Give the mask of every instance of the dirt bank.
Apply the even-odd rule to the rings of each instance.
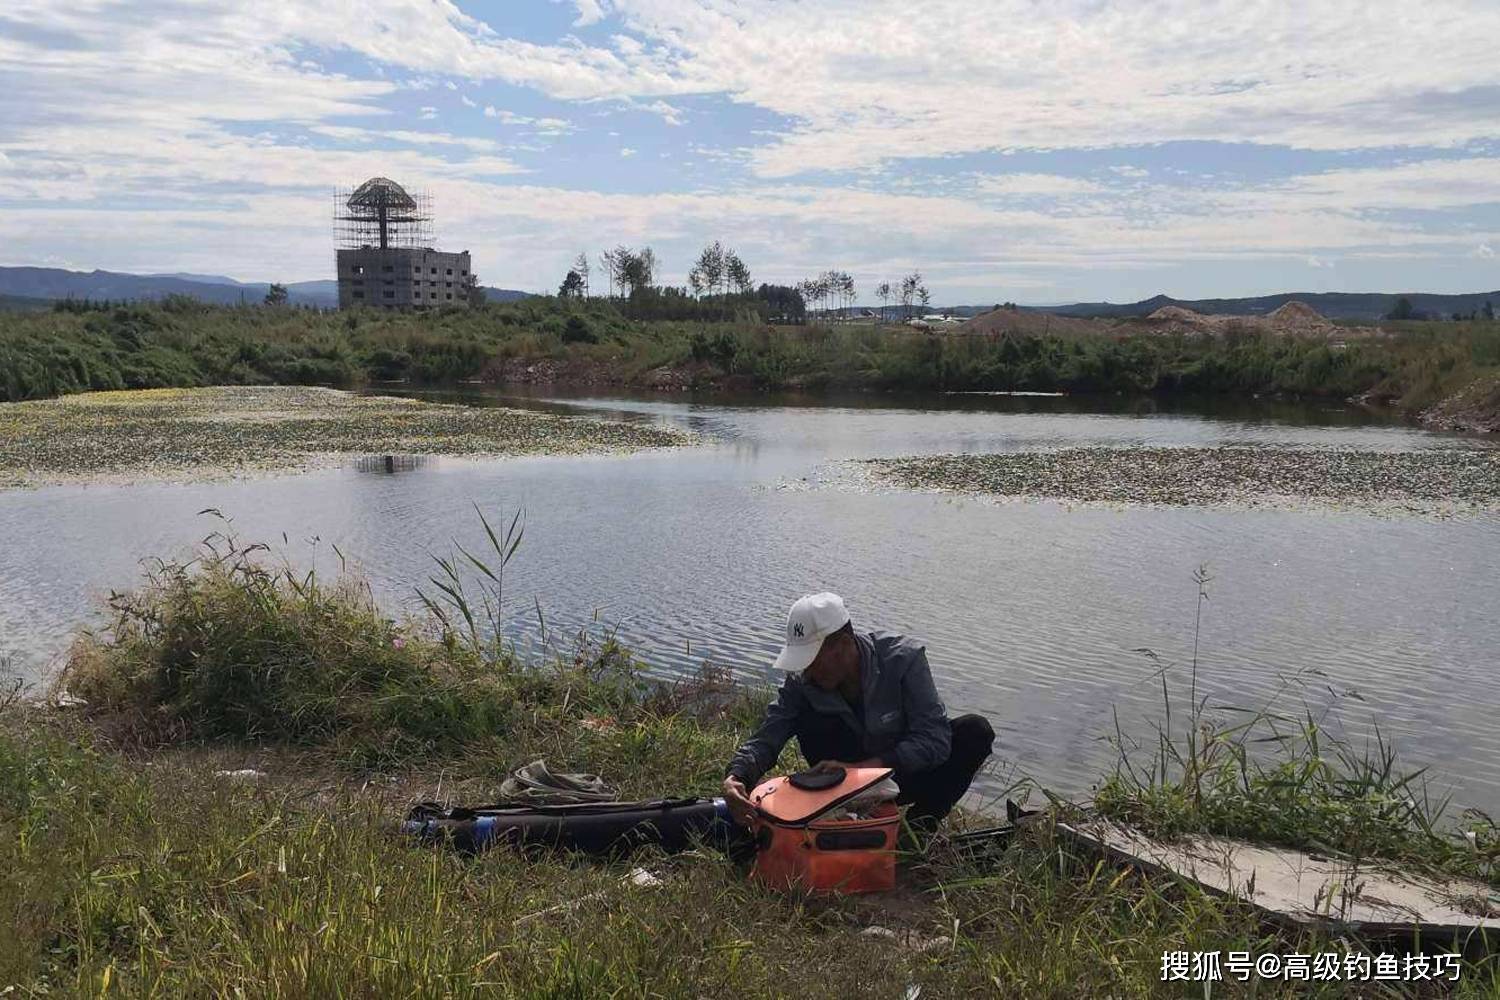
[[[1418,417],[1424,425],[1439,430],[1485,433],[1500,433],[1500,374],[1491,373],[1475,380],[1463,389],[1421,413]]]

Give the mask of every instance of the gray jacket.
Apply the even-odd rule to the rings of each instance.
[[[738,777],[750,788],[774,764],[786,742],[817,714],[839,716],[859,737],[867,757],[876,757],[902,775],[928,770],[944,762],[949,757],[951,731],[944,706],[935,688],[922,644],[898,634],[876,631],[854,633],[859,651],[864,724],[841,694],[804,682],[799,674],[788,674],[758,729],[735,753],[725,773]]]

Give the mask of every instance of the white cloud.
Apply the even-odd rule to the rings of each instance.
[[[343,4],[268,3],[250,8],[224,0],[209,0],[166,18],[129,18],[108,6],[20,0],[15,18],[40,29],[98,35],[103,52],[151,52],[209,71],[225,64],[212,45],[237,55],[240,67],[287,60],[280,54],[297,45],[347,50],[420,74],[449,74],[532,87],[558,99],[663,101],[679,94],[718,94],[786,117],[781,136],[757,148],[753,166],[765,177],[784,177],[815,169],[860,169],[874,158],[945,155],[990,149],[1102,147],[1181,140],[1245,141],[1327,149],[1416,144],[1456,144],[1500,134],[1493,115],[1497,82],[1492,39],[1500,34],[1500,6],[1485,0],[1430,0],[1414,18],[1403,0],[1336,0],[1311,6],[1247,0],[1233,9],[1187,0],[1162,0],[1126,8],[1074,0],[1038,7],[1027,0],[926,0],[833,0],[813,5],[764,0],[617,0],[609,6],[622,28],[604,45],[569,38],[549,45],[511,38],[445,0],[375,0],[355,11]],[[575,0],[579,23],[594,23],[608,12],[597,0]],[[197,92],[233,103],[234,87],[220,84]],[[189,18],[193,31],[172,32],[163,22]],[[307,87],[304,100],[325,101],[328,87]],[[145,72],[136,61],[121,61],[126,79]],[[110,61],[108,55],[70,55],[68,62]],[[26,47],[0,41],[0,58]]]
[[[574,7],[577,15],[571,24],[575,27],[585,27],[601,22],[607,15],[608,0],[551,0],[555,3]]]
[[[437,108],[429,106],[425,106],[420,109],[420,118],[426,120],[436,119],[437,115]]]
[[[684,125],[683,112],[678,108],[665,101],[658,100],[644,105],[638,105],[639,109],[658,115],[668,124],[674,126]]]
[[[584,244],[648,241],[671,257],[731,232],[767,278],[791,278],[834,265],[875,278],[920,266],[938,286],[1043,268],[1137,268],[1184,261],[1354,262],[1364,258],[1492,257],[1500,234],[1412,221],[1413,213],[1500,204],[1500,158],[1470,155],[1309,174],[1254,184],[1154,183],[1173,174],[1123,165],[1085,179],[1046,172],[989,174],[946,186],[920,172],[821,186],[788,181],[806,170],[864,168],[883,158],[946,156],[983,150],[1096,148],[1186,139],[1280,143],[1328,150],[1405,143],[1453,144],[1495,135],[1491,39],[1500,34],[1500,6],[1429,0],[1415,19],[1399,3],[1338,0],[1294,10],[1262,0],[1235,11],[1172,0],[1131,8],[1066,0],[1043,8],[998,2],[831,0],[817,5],[759,0],[623,0],[576,4],[580,20],[609,15],[620,29],[601,45],[570,38],[548,45],[509,38],[445,0],[371,0],[363,7],[198,0],[159,17],[99,0],[10,0],[5,16],[33,30],[0,34],[0,169],[20,206],[0,215],[0,252],[17,261],[98,255],[97,266],[170,269],[235,259],[249,276],[327,271],[327,191],[376,172],[415,180],[437,194],[440,232],[484,251],[497,280],[555,288],[554,265]],[[681,122],[681,96],[715,93],[757,110],[757,129],[741,148],[687,149],[753,171],[721,191],[629,196],[495,181],[522,171],[507,155],[546,147],[419,130],[411,112],[391,113],[383,103],[402,87],[430,88],[449,78],[527,86],[554,98],[629,107]],[[488,117],[542,136],[574,130],[571,121],[484,107]],[[321,69],[307,53],[352,53],[366,78]],[[24,40],[45,34],[77,40],[66,50]],[[310,133],[340,148],[313,148]]]
[[[637,151],[636,149],[629,147],[622,147],[619,152],[619,155],[623,158],[630,157],[636,155]]]
[[[461,94],[460,99],[463,105],[470,108],[477,108],[478,106],[477,102],[465,95]]]
[[[505,109],[500,109],[487,105],[482,113],[487,117],[498,119],[502,124],[533,127],[539,135],[557,135],[573,131],[576,127],[569,120],[552,117],[535,117],[519,115]]]

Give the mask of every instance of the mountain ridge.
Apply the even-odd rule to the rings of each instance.
[[[137,274],[96,269],[88,272],[54,268],[22,266],[0,267],[0,296],[40,300],[78,299],[141,300],[159,299],[171,295],[184,295],[214,304],[260,303],[268,290],[271,282],[240,282],[221,276],[177,272],[162,274]],[[329,308],[337,305],[337,283],[331,279],[285,283],[291,304]],[[485,286],[484,290],[489,301],[501,302],[530,297],[529,292]]]

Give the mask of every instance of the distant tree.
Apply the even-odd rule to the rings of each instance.
[[[750,273],[748,268],[733,250],[729,250],[725,256],[725,282],[741,295],[751,293],[753,287]]]
[[[601,261],[604,265],[609,276],[611,299],[617,292],[624,297],[631,285],[627,273],[633,266],[638,276],[640,264],[636,263],[638,255],[629,246],[617,245],[614,249],[605,251],[601,255]]]
[[[930,294],[928,288],[924,285],[920,285],[915,291],[925,313],[930,304]]]
[[[614,261],[615,250],[606,250],[600,253],[600,262],[606,276],[609,286],[607,294],[609,298],[613,298],[614,294],[614,279],[617,272]]]
[[[559,298],[568,299],[583,298],[585,285],[582,275],[575,269],[570,269],[567,273],[559,288],[558,294]]]
[[[1487,300],[1484,305],[1481,311],[1481,317],[1487,321],[1493,321],[1495,318],[1495,311],[1491,302]]]
[[[590,268],[587,252],[580,252],[572,265],[572,270],[580,276],[582,283],[582,297],[589,298],[589,284]]]
[[[756,296],[764,308],[767,321],[775,323],[794,323],[799,324],[805,321],[806,304],[800,289],[796,286],[770,285],[762,283],[756,292]]]
[[[1400,297],[1391,311],[1387,314],[1386,318],[1390,320],[1408,320],[1415,318],[1415,311],[1413,306],[1409,299],[1405,297]]]
[[[484,288],[480,285],[478,275],[472,271],[463,277],[460,283],[460,289],[470,307],[478,307],[484,305],[486,300],[486,294]]]
[[[264,303],[269,306],[281,307],[287,305],[289,301],[289,294],[285,285],[277,283],[271,283],[264,299]]]
[[[720,241],[717,240],[703,248],[689,272],[689,286],[701,294],[703,290],[710,296],[718,295],[726,280],[728,265],[728,257],[733,251],[726,252]]]
[[[890,281],[885,281],[876,286],[876,295],[881,302],[881,322],[887,322],[887,305],[891,299],[893,294],[893,290]]]
[[[619,282],[622,289],[628,289],[628,296],[653,286],[656,267],[656,257],[649,246],[638,252],[625,251],[621,258]]]
[[[919,271],[913,273],[903,278],[900,287],[900,296],[899,300],[903,311],[903,320],[911,320],[911,306],[914,299],[917,295],[918,289],[922,287],[922,276]]]

